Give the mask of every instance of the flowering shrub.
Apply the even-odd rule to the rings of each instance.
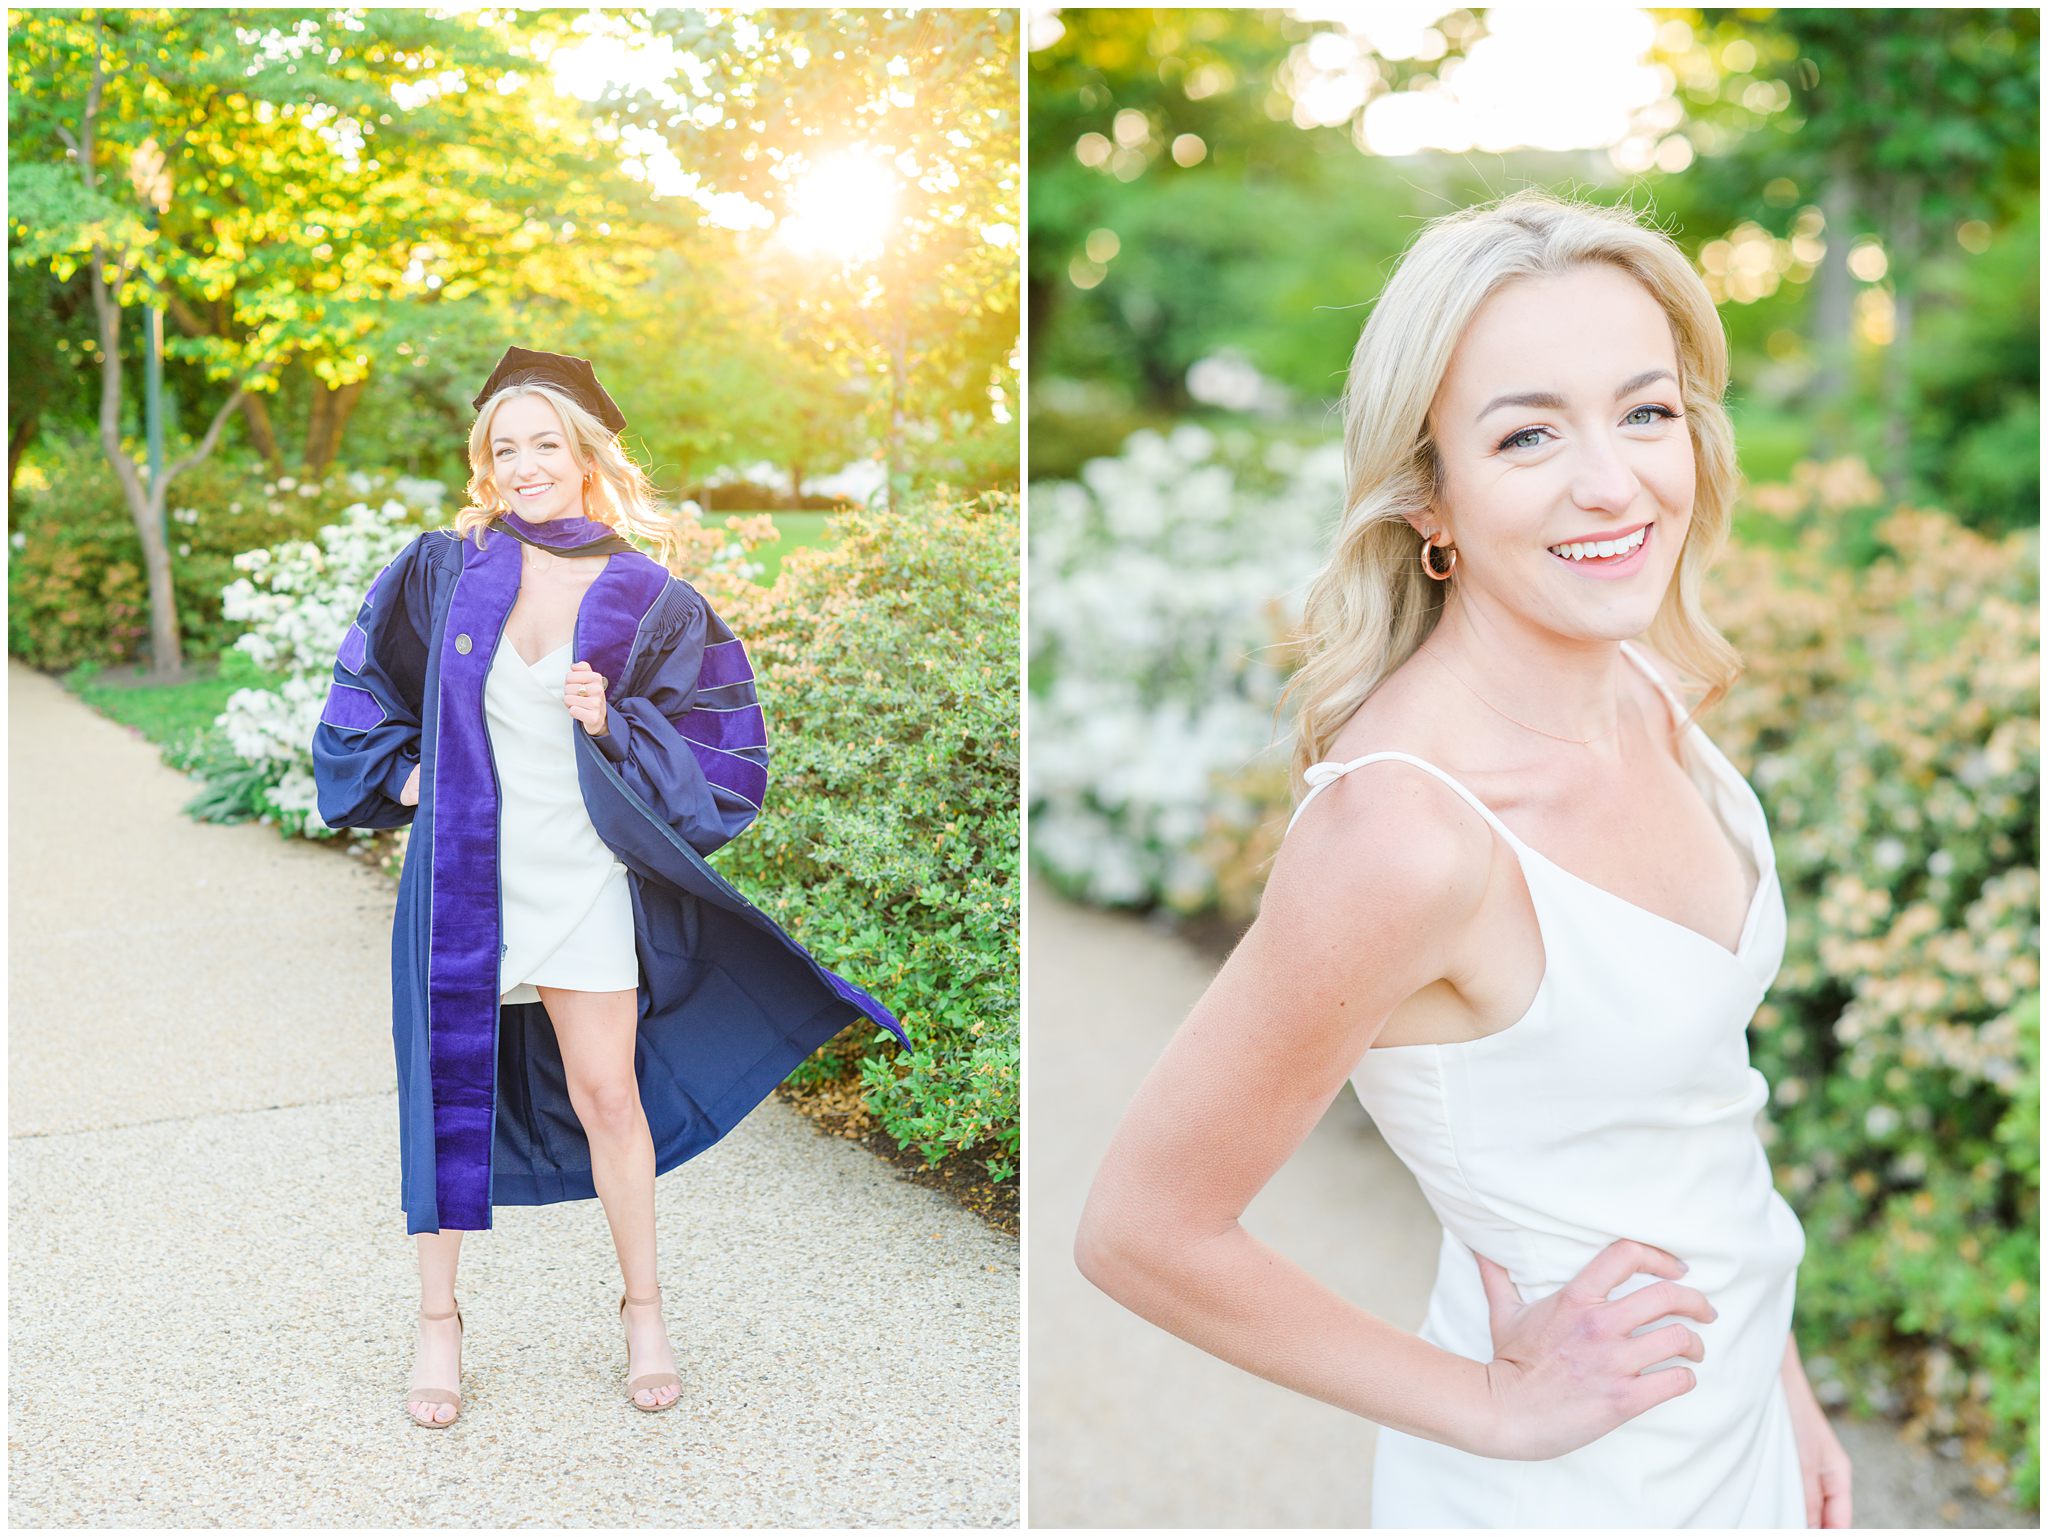
[[[1798,1314],[1808,1371],[1824,1400],[1908,1413],[1912,1427],[1954,1451],[1971,1451],[1987,1488],[2008,1484],[2023,1503],[2038,1499],[2039,899],[2038,534],[1986,539],[1933,512],[1900,511],[1874,525],[1879,557],[1865,569],[1846,572],[1821,560],[1829,492],[1827,477],[1806,477],[1757,499],[1766,512],[1800,529],[1787,551],[1732,550],[1715,578],[1715,614],[1749,666],[1707,727],[1750,776],[1769,813],[1790,920],[1786,962],[1752,1029],[1752,1057],[1775,1087],[1770,1146],[1780,1186],[1808,1228]]]
[[[268,686],[237,689],[216,721],[229,750],[202,768],[210,788],[198,807],[217,819],[251,815],[275,822],[284,832],[312,837],[332,836],[316,811],[310,744],[328,689],[334,659],[372,579],[428,522],[421,511],[394,496],[378,504],[356,501],[312,540],[296,540],[235,555],[232,565],[243,574],[222,590],[222,616],[246,628],[233,645],[275,681]]]
[[[1031,551],[1032,845],[1035,861],[1065,890],[1093,903],[1163,906],[1185,914],[1215,905],[1218,875],[1204,845],[1243,840],[1269,808],[1230,782],[1272,741],[1283,672],[1272,645],[1315,567],[1324,529],[1341,506],[1341,456],[1334,445],[1303,451],[1281,442],[1256,448],[1248,437],[1224,442],[1200,427],[1183,425],[1166,434],[1134,433],[1119,456],[1088,461],[1078,480],[1033,486]]]
[[[1019,741],[1017,639],[1017,516],[1014,499],[989,497],[985,506],[919,506],[899,515],[851,513],[834,520],[835,543],[792,554],[772,592],[733,593],[735,619],[754,662],[774,756],[769,804],[753,828],[719,855],[722,870],[823,960],[863,984],[900,1014],[914,1049],[881,1054],[871,1046],[889,1038],[863,1025],[823,1049],[824,1069],[843,1072],[857,1057],[869,1108],[892,1137],[929,1159],[977,1149],[993,1179],[1014,1177],[1019,1139]]]
[[[1789,916],[1786,962],[1751,1031],[1752,1057],[1775,1087],[1769,1144],[1779,1184],[1809,1232],[1797,1317],[1808,1372],[1824,1401],[1908,1413],[1913,1428],[1977,1459],[1983,1485],[2038,1499],[2039,895],[2038,534],[1986,540],[1936,512],[1881,510],[1878,484],[1858,462],[1800,465],[1788,485],[1755,487],[1737,513],[1740,536],[1710,581],[1709,611],[1744,655],[1748,669],[1702,725],[1749,776],[1769,814]],[[1033,488],[1033,655],[1054,677],[1034,680],[1033,851],[1069,889],[1094,899],[1251,916],[1291,803],[1282,743],[1268,753],[1265,711],[1229,715],[1214,702],[1274,698],[1295,611],[1260,603],[1298,580],[1321,545],[1312,514],[1337,505],[1334,485],[1315,509],[1214,478],[1208,443],[1151,440],[1086,469],[1082,485]],[[1212,525],[1231,508],[1245,522],[1234,540],[1259,580],[1230,580],[1231,537]],[[1162,739],[1188,754],[1184,775],[1133,763]],[[1175,739],[1173,723],[1198,717],[1219,723],[1217,739]]]

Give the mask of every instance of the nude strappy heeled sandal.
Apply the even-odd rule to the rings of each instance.
[[[446,1389],[429,1387],[408,1389],[402,1396],[401,1403],[406,1410],[408,1419],[424,1428],[446,1428],[460,1418],[460,1392]],[[411,1404],[416,1402],[431,1404],[446,1404],[456,1407],[457,1413],[446,1421],[422,1419],[411,1412]],[[419,1318],[438,1322],[454,1316],[458,1324],[459,1338],[463,1327],[458,1305],[448,1312],[431,1314],[419,1309]],[[458,1383],[460,1369],[458,1355]]]
[[[626,1385],[626,1394],[632,1406],[645,1412],[658,1412],[673,1406],[680,1401],[681,1380],[678,1374],[671,1372],[643,1373],[630,1379]],[[665,1403],[643,1404],[632,1396],[643,1389],[654,1391],[663,1386],[674,1386],[677,1390],[677,1396]],[[661,1298],[661,1290],[658,1286],[652,1297],[635,1298],[622,1294],[619,1311],[623,1326],[625,1306],[629,1303],[644,1306],[658,1304]],[[630,1368],[630,1346],[628,1347],[628,1363]]]

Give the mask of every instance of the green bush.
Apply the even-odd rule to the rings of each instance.
[[[858,981],[898,1013],[914,1045],[909,1053],[874,1051],[888,1037],[863,1026],[823,1048],[822,1068],[843,1073],[858,1055],[870,1109],[888,1133],[932,1162],[974,1148],[997,1180],[1014,1176],[1019,1138],[1019,828],[1018,519],[1013,499],[991,496],[978,505],[912,507],[899,517],[856,512],[834,520],[836,543],[795,553],[757,612],[733,615],[756,669],[773,752],[770,800],[758,824],[719,856],[720,868],[827,964]]]
[[[141,544],[124,495],[96,437],[45,435],[20,467],[10,512],[8,652],[34,666],[57,671],[86,661],[114,665],[140,660],[148,651],[149,611]],[[272,482],[262,464],[218,452],[171,484],[168,527],[182,647],[188,656],[211,658],[233,643],[242,628],[222,617],[221,592],[234,578],[233,555],[282,540],[313,536],[329,500],[291,476]]]

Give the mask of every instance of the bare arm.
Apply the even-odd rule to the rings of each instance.
[[[1398,773],[1340,781],[1322,794],[1281,851],[1259,918],[1147,1077],[1114,1137],[1089,1197],[1076,1244],[1076,1260],[1089,1279],[1125,1306],[1202,1349],[1257,1375],[1402,1431],[1463,1448],[1482,1451],[1494,1440],[1488,1367],[1437,1347],[1348,1303],[1239,1225],[1245,1207],[1307,1136],[1400,1000],[1445,973],[1452,938],[1479,908],[1492,855],[1492,835],[1481,820],[1435,785]]]
[[[1781,1368],[1800,1463],[1807,1527],[1849,1529],[1853,1524],[1853,1467],[1805,1375],[1795,1341],[1789,1337]]]
[[[1804,1371],[1795,1338],[1788,1332],[1787,1344],[1781,1362],[1781,1378],[1795,1414],[1806,1411],[1824,1418],[1825,1414]]]

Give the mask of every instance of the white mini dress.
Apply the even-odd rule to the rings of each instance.
[[[1776,1190],[1755,1121],[1768,1096],[1766,1080],[1749,1062],[1745,1030],[1783,961],[1787,923],[1764,809],[1742,776],[1695,724],[1680,737],[1686,770],[1742,856],[1755,891],[1735,950],[1576,876],[1524,843],[1470,791],[1436,766],[1398,751],[1310,767],[1303,809],[1327,783],[1382,760],[1406,765],[1377,773],[1430,773],[1472,805],[1518,858],[1537,919],[1547,962],[1535,998],[1514,1026],[1476,1040],[1369,1048],[1350,1081],[1390,1148],[1415,1175],[1443,1230],[1436,1276],[1419,1337],[1480,1363],[1493,1359],[1489,1312],[1475,1250],[1507,1269],[1525,1303],[1556,1292],[1615,1239],[1632,1238],[1666,1249],[1691,1267],[1679,1283],[1700,1290],[1719,1312],[1714,1322],[1661,1316],[1632,1333],[1680,1321],[1704,1339],[1703,1362],[1671,1357],[1648,1368],[1691,1367],[1697,1384],[1572,1453],[1539,1462],[1490,1459],[1382,1426],[1372,1471],[1371,1524],[1376,1527],[1804,1527],[1801,1475],[1781,1370],[1805,1240],[1799,1220]],[[1681,718],[1683,708],[1648,662],[1623,645]],[[1661,1279],[1639,1272],[1609,1294],[1617,1298]]]
[[[639,976],[628,868],[614,856],[592,827],[579,785],[573,734],[585,728],[565,707],[564,691],[572,644],[568,642],[535,664],[524,663],[509,640],[501,637],[486,681],[485,714],[500,792],[501,1003],[540,1002],[536,983],[584,992],[636,989]]]

